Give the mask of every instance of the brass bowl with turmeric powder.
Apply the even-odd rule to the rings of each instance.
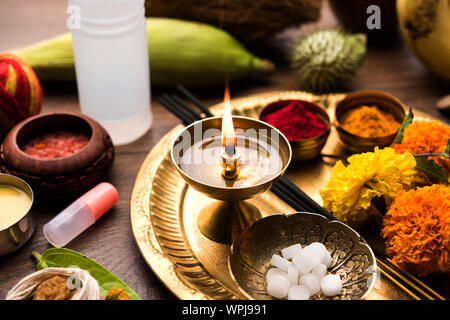
[[[373,151],[375,146],[384,147],[392,144],[403,121],[406,114],[404,105],[400,100],[386,93],[378,91],[371,90],[369,91],[359,91],[349,94],[337,104],[335,112],[335,125],[340,139],[346,148],[357,153]]]

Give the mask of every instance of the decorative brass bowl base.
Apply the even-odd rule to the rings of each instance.
[[[267,293],[265,276],[270,267],[270,261],[274,253],[280,255],[283,248],[299,243],[304,247],[313,242],[321,242],[326,246],[332,257],[332,262],[328,272],[339,275],[342,281],[342,292],[332,297],[327,297],[321,293],[317,293],[311,296],[310,300],[323,300],[328,299],[339,300],[362,299],[367,295],[375,284],[376,276],[376,260],[372,251],[365,241],[352,229],[339,221],[330,221],[321,215],[303,212],[289,215],[272,215],[260,220],[247,229],[232,246],[230,258],[230,268],[233,277],[239,283],[243,293],[247,298],[260,300],[275,299]]]
[[[257,207],[245,201],[237,201],[233,202],[229,201],[216,201],[207,205],[201,209],[198,218],[198,227],[201,233],[209,239],[216,242],[231,245],[233,242],[242,232],[245,229],[261,218],[261,214]]]

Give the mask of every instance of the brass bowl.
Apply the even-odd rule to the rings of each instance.
[[[283,175],[287,168],[291,160],[292,151],[286,137],[278,130],[274,127],[262,121],[248,117],[238,116],[232,116],[234,129],[254,129],[258,134],[258,138],[265,139],[278,145],[279,154],[283,162],[283,168],[275,175],[258,184],[242,187],[221,187],[200,181],[188,175],[181,169],[180,164],[182,154],[179,152],[196,142],[195,139],[204,137],[202,135],[196,136],[196,128],[200,128],[205,132],[211,129],[220,129],[222,124],[222,116],[208,118],[195,122],[184,129],[175,140],[171,149],[171,159],[177,170],[182,177],[190,186],[198,191],[203,193],[212,198],[224,201],[234,201],[250,199],[268,190],[277,179]],[[259,137],[260,132],[271,132],[271,136]],[[183,136],[186,131],[191,139],[184,139]]]
[[[324,109],[317,105],[308,101],[298,100],[310,111],[312,112],[322,119],[328,127],[326,131],[320,135],[315,137],[297,140],[288,139],[292,149],[292,159],[295,161],[305,161],[310,160],[318,156],[325,145],[330,134],[330,119],[328,113]],[[271,113],[287,104],[290,100],[281,100],[269,104],[260,111],[259,119],[261,120],[264,115]]]
[[[23,191],[30,197],[32,205],[28,211],[19,219],[15,223],[0,231],[0,256],[6,255],[15,251],[21,247],[30,239],[34,232],[35,228],[35,224],[33,216],[34,198],[33,190],[24,180],[12,175],[0,173],[0,185],[5,185],[15,187]]]
[[[341,121],[344,114],[351,109],[365,105],[371,106],[374,105],[380,109],[393,115],[396,120],[401,124],[406,116],[405,107],[401,101],[394,97],[386,93],[372,90],[367,91],[359,91],[349,94],[337,104],[335,112],[335,125],[340,139],[343,143],[345,147],[352,151],[357,153],[374,151],[373,150],[375,146],[384,147],[389,146],[394,140],[397,133],[382,137],[370,137],[372,138],[363,137],[353,134],[342,128]]]
[[[322,242],[330,252],[333,258],[332,264],[328,272],[340,274],[343,286],[342,294],[329,298],[320,293],[314,295],[310,298],[315,300],[332,299],[338,300],[357,299],[362,299],[366,297],[375,284],[376,276],[376,259],[371,249],[362,237],[355,231],[340,221],[330,221],[321,215],[310,213],[295,213],[290,215],[277,214],[261,219],[245,230],[237,240],[233,243],[229,260],[229,266],[232,275],[239,285],[241,294],[249,299],[265,300],[273,299],[266,291],[265,273],[270,269],[270,260],[273,254],[280,254],[282,248],[298,243],[304,246],[314,242]]]

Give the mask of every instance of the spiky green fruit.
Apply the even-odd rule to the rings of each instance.
[[[329,92],[345,86],[354,76],[356,72],[362,65],[366,52],[366,36],[363,34],[350,34],[340,30],[334,29],[328,29],[314,32],[301,39],[295,47],[294,51],[292,64],[294,68],[298,69],[299,82],[304,89],[316,92]]]

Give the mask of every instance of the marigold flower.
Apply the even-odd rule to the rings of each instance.
[[[383,197],[387,204],[391,202],[398,192],[412,188],[416,178],[418,176],[415,167],[416,163],[415,159],[411,153],[407,152],[403,154],[396,154],[392,148],[385,148],[381,150],[376,147],[374,151],[360,154],[356,154],[348,158],[348,165],[346,166],[339,160],[333,168],[331,177],[320,191],[324,207],[338,219],[353,226],[361,226],[367,218],[381,214],[375,206],[371,206],[371,202],[374,197]]]
[[[450,273],[450,187],[442,185],[432,185],[432,186],[420,188],[406,192],[401,192],[394,200],[383,220],[382,236],[386,239],[386,252],[394,262],[419,276],[423,276],[436,273]]]
[[[420,154],[432,152],[444,152],[447,146],[447,142],[450,138],[450,126],[443,124],[438,121],[418,121],[411,124],[404,130],[402,144],[395,144],[392,146],[396,151],[398,153],[402,153],[408,151],[414,154]],[[450,160],[442,157],[430,157],[427,159],[432,159],[445,168],[448,174],[450,173]]]

